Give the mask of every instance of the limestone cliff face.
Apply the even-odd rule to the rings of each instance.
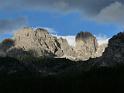
[[[33,29],[29,28],[26,28],[22,29],[16,33],[14,37],[15,37],[15,48],[21,48],[26,51],[34,51],[34,54],[32,55],[37,56],[41,56],[52,57],[56,56],[58,57],[62,56],[67,53],[68,53],[69,49],[70,51],[70,46],[68,45],[67,40],[63,39],[62,38],[58,39],[55,37],[49,34],[47,30],[39,28],[34,31]]]
[[[76,45],[75,49],[77,53],[78,56],[80,57],[84,57],[85,59],[89,59],[91,57],[95,57],[95,54],[98,48],[98,44],[95,35],[94,37],[91,33],[87,32],[81,32],[79,33],[78,33],[75,40],[76,40]]]
[[[31,51],[29,50],[34,51],[35,51],[35,54],[32,55],[37,56],[41,56],[46,55],[45,52],[46,51],[48,51],[48,53],[56,51],[55,50],[56,46],[54,44],[54,38],[51,38],[46,30],[42,29],[36,29],[36,31],[32,31],[34,30],[30,28],[25,28],[23,29],[22,29],[19,31],[14,35],[15,39],[15,47],[17,48],[21,48],[26,51]]]
[[[0,51],[1,55],[5,55],[13,57],[21,57],[28,56],[41,57],[39,56],[46,57],[62,57],[67,58],[73,60],[88,60],[89,58],[93,58],[97,57],[101,54],[102,56],[102,53],[100,53],[101,49],[101,48],[98,47],[98,44],[95,36],[88,32],[82,32],[78,33],[75,39],[76,41],[76,45],[75,47],[71,47],[68,43],[66,39],[60,38],[58,38],[49,34],[47,30],[40,28],[38,28],[35,30],[31,28],[25,28],[21,29],[14,34],[14,46],[12,46],[8,49],[5,51]],[[2,48],[1,48],[2,50],[4,49]]]
[[[76,40],[76,48],[79,50],[86,49],[87,47],[87,52],[95,52],[97,51],[98,45],[97,41],[95,36],[94,36],[89,32],[82,32],[78,33],[75,40]],[[88,50],[89,50],[90,51],[88,51]]]

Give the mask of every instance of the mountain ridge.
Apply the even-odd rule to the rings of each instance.
[[[5,90],[11,92],[9,91],[14,91],[15,93],[19,92],[25,92],[27,93],[32,92],[36,92],[36,90],[46,91],[51,92],[59,92],[62,90],[61,92],[64,93],[68,90],[72,92],[73,93],[78,93],[86,91],[94,92],[98,91],[102,89],[102,91],[115,90],[118,88],[120,89],[124,83],[124,36],[124,32],[121,32],[116,35],[112,37],[109,41],[108,47],[105,50],[102,56],[97,58],[90,58],[89,60],[85,61],[72,61],[68,59],[64,58],[48,58],[38,57],[36,58],[32,56],[19,59],[7,56],[5,57],[0,57],[0,91]],[[26,53],[24,54],[27,55],[26,51],[21,50],[20,52]],[[17,52],[18,53],[19,49]]]
[[[14,34],[14,40],[15,44],[11,48],[7,49],[7,53],[4,53],[8,56],[12,57],[13,55],[16,56],[16,54],[11,54],[15,52],[14,51],[14,48],[16,52],[15,53],[19,54],[21,55],[19,56],[23,55],[23,51],[27,51],[28,52],[32,51],[32,55],[31,54],[28,56],[33,56],[38,57],[38,56],[49,57],[53,57],[64,58],[64,57],[69,59],[77,61],[80,60],[88,60],[90,57],[93,58],[101,56],[103,51],[104,51],[105,47],[107,47],[106,45],[100,46],[98,46],[97,40],[95,36],[88,32],[81,32],[76,35],[79,36],[80,34],[80,38],[83,38],[79,40],[77,40],[77,37],[75,37],[76,45],[75,47],[70,46],[67,41],[68,40],[61,38],[63,37],[57,38],[57,37],[50,34],[46,29],[40,28],[35,29],[35,30],[31,28],[24,28],[22,29],[21,29]],[[22,54],[19,53],[21,53],[21,52],[17,53],[17,50],[22,51]],[[89,33],[88,37],[86,39],[85,35],[87,35]],[[90,39],[88,38],[93,37]],[[1,55],[3,53],[2,51]],[[5,56],[4,54],[3,56]]]

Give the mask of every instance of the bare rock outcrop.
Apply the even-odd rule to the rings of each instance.
[[[98,63],[102,66],[112,66],[118,64],[120,64],[124,63],[124,32],[121,32],[111,38],[109,41],[108,46],[105,50],[103,54]]]
[[[101,50],[103,53],[104,45],[103,48],[99,48],[98,45],[97,41],[95,36],[94,36],[89,32],[82,32],[78,33],[75,39],[76,43],[76,46],[74,47],[70,46],[67,41],[67,40],[62,38],[58,38],[50,34],[47,30],[40,28],[35,29],[31,28],[24,28],[22,29],[21,29],[14,34],[14,40],[8,39],[4,40],[2,44],[1,46],[0,44],[0,55],[20,58],[23,57],[31,56],[36,57],[41,57],[39,56],[46,57],[50,57],[65,58],[70,59],[75,61],[84,60],[88,60],[89,58],[93,58],[97,57],[101,54],[102,56]]]
[[[108,46],[103,55],[103,56],[108,57],[112,57],[114,61],[115,59],[118,63],[119,62],[123,61],[122,58],[124,59],[124,32],[121,32],[111,38],[109,41],[109,42]]]
[[[75,49],[77,53],[78,57],[80,57],[84,59],[89,59],[91,56],[92,58],[95,57],[95,54],[98,48],[98,44],[95,36],[94,36],[89,32],[81,32],[79,33],[78,33],[75,40],[76,40],[76,45]]]
[[[50,34],[49,34],[47,30],[40,28],[36,29],[35,31],[31,28],[26,28],[22,29],[16,33],[15,32],[14,38],[15,36],[15,48],[19,48],[18,49],[20,48],[24,50],[25,51],[30,51],[30,50],[34,51],[33,57],[34,56],[41,56],[52,57],[56,57],[54,56],[60,57],[70,52],[70,46],[68,44],[66,39],[61,39],[63,38],[58,39]]]
[[[75,52],[73,48],[69,45],[66,39],[60,38],[59,37],[58,42],[59,42],[61,46],[61,50],[63,51],[65,57],[66,56],[75,56]]]

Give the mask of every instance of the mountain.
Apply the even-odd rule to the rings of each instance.
[[[106,46],[99,46],[97,40],[95,36],[94,36],[89,32],[79,32],[75,38],[76,44],[76,46],[74,47],[70,46],[67,41],[67,40],[62,38],[58,38],[50,34],[46,29],[40,28],[35,29],[35,30],[31,28],[25,28],[21,29],[14,34],[14,38],[13,42],[9,42],[12,43],[14,42],[14,44],[9,44],[12,46],[7,48],[3,50],[6,50],[3,52],[2,50],[5,46],[7,46],[8,42],[5,40],[3,40],[7,42],[6,44],[2,43],[1,45],[5,45],[4,46],[2,49],[1,47],[1,55],[3,56],[8,55],[6,56],[18,58],[30,56],[39,57],[55,58],[65,58],[76,61],[83,60],[87,60],[90,58],[95,58],[101,56]]]
[[[96,56],[95,55],[97,51],[98,47],[98,43],[96,37],[94,36],[89,32],[79,32],[76,36],[75,41],[76,39],[76,45],[75,49],[77,53],[78,56],[76,56],[84,59],[89,59],[91,56],[92,58]]]
[[[101,62],[105,65],[119,64],[122,63],[120,64],[124,63],[124,32],[122,32],[118,33],[118,34],[113,36],[109,41],[108,46],[105,50],[102,57],[100,58],[104,61]]]
[[[110,90],[113,91],[113,90],[119,92],[122,88],[123,90],[122,86],[124,83],[124,32],[121,32],[116,35],[112,37],[109,41],[108,47],[105,50],[102,56],[97,58],[90,58],[89,60],[85,61],[73,61],[63,58],[47,58],[30,56],[23,59],[22,60],[11,57],[0,57],[0,91],[4,90],[5,91],[10,91],[18,93],[24,93],[24,92],[28,93],[32,92],[36,92],[36,90],[51,92],[56,93],[54,92],[59,92],[63,93],[67,92],[67,90],[72,93],[78,93],[86,91],[90,92],[97,92],[102,91],[101,90],[105,92]],[[26,55],[30,55],[33,54],[22,50],[20,50],[20,51]],[[19,50],[17,50],[17,54],[18,52]],[[20,55],[23,56],[25,55]]]
[[[39,56],[46,57],[60,57],[64,55],[64,54],[68,54],[69,56],[70,51],[73,55],[73,51],[72,48],[68,45],[67,40],[63,39],[64,38],[57,39],[57,37],[55,37],[48,33],[48,31],[44,29],[40,28],[36,29],[35,31],[31,28],[26,28],[22,29],[16,33],[15,32],[14,38],[15,36],[15,44],[14,48],[19,49],[21,48],[22,49],[25,51],[29,51],[28,52],[32,51],[32,56],[39,57]]]

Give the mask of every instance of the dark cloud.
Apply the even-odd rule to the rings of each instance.
[[[75,9],[81,11],[83,11],[89,14],[93,15],[98,13],[104,8],[108,6],[112,3],[116,1],[123,1],[121,0],[21,0],[20,2],[16,2],[21,4],[19,5],[23,5],[25,8],[30,9],[35,9],[50,8],[64,10],[71,10]]]
[[[17,7],[15,9],[20,8],[30,9],[32,9],[30,10],[35,9],[50,8],[48,7],[52,8],[57,9],[77,9],[81,11],[84,11],[90,14],[92,13],[95,14],[99,12],[104,8],[108,6],[112,3],[116,2],[116,1],[120,2],[124,2],[123,0],[19,0],[21,1],[17,0],[11,0],[11,2],[8,0],[4,1],[6,0],[0,0],[3,4],[0,4],[0,5],[4,5],[5,8],[8,8],[9,7],[14,9],[13,7]]]
[[[25,18],[21,17],[23,18],[11,19],[4,19],[0,20],[0,34],[12,33],[13,32],[18,29],[23,27],[26,26],[27,23]]]
[[[10,0],[0,0],[1,4],[0,2],[0,9],[4,9],[21,10],[32,10],[30,11],[39,10],[37,11],[44,9],[44,8],[47,9],[51,10],[50,9],[52,10],[50,11],[57,10],[63,10],[68,11],[72,10],[70,11],[76,10],[80,11],[80,13],[84,14],[92,19],[97,20],[95,21],[110,22],[117,22],[122,24],[124,20],[123,18],[124,14],[124,0],[11,0],[11,3]]]

